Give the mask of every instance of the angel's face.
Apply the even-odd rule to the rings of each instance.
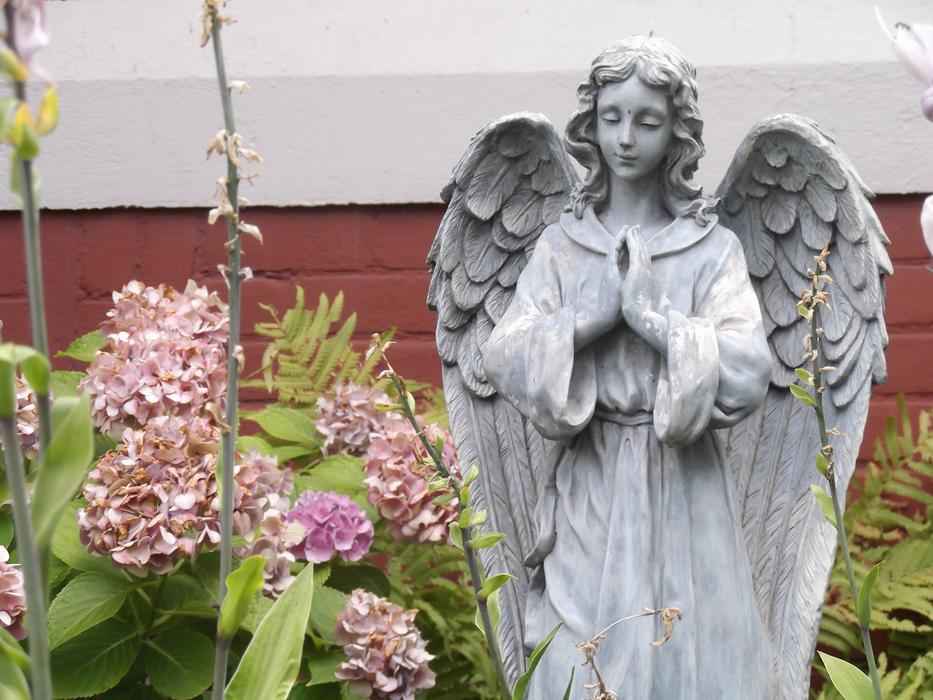
[[[597,97],[597,139],[603,157],[610,170],[621,179],[631,181],[638,180],[653,173],[662,162],[672,141],[673,109],[669,96],[665,90],[648,86],[639,77],[634,76],[621,82],[607,84],[600,88]]]

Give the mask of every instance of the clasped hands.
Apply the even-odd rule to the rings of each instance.
[[[655,282],[650,269],[650,254],[638,226],[622,227],[607,253],[597,282],[594,295],[589,295],[576,316],[575,335],[578,347],[585,345],[619,325],[623,321],[636,333],[659,351],[666,353],[667,339],[667,318],[653,308],[655,296],[653,288]]]

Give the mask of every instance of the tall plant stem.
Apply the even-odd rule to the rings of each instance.
[[[22,185],[22,220],[27,273],[28,296],[32,341],[32,346],[48,358],[49,350],[45,314],[37,202],[34,191],[32,165],[30,161],[17,157],[13,166],[19,169]],[[6,41],[12,51],[16,52],[16,42],[13,3],[7,2],[4,6],[7,34]],[[25,103],[25,84],[20,81],[13,81],[14,97]]]
[[[229,290],[229,332],[227,358],[227,382],[225,424],[222,428],[221,450],[222,462],[220,522],[221,520],[221,540],[218,603],[222,603],[226,593],[226,579],[232,569],[232,526],[234,479],[233,471],[237,429],[238,387],[238,365],[237,352],[240,341],[240,296],[241,276],[240,263],[241,253],[238,223],[238,170],[228,151],[227,180],[227,195],[235,215],[227,218],[227,238],[228,260],[226,278]],[[232,102],[225,71],[220,23],[215,12],[211,17],[211,34],[217,74],[222,103],[225,127],[228,137],[236,133]],[[229,643],[218,634],[216,647],[212,698],[218,700],[224,697]],[[228,149],[235,147],[228,141]]]
[[[821,354],[821,329],[819,323],[819,305],[814,304],[810,321],[811,325],[811,338],[817,352],[812,362],[812,372],[814,379],[814,397],[821,447],[824,453],[831,451],[826,425],[823,398],[822,373],[819,366]],[[839,545],[843,558],[849,584],[854,601],[858,601],[858,590],[844,525],[843,512],[836,483],[834,467],[834,459],[830,459],[826,472],[836,523],[836,528]],[[868,627],[859,621],[859,628],[863,647],[876,700],[883,700],[880,683]],[[814,292],[819,291],[813,282]]]
[[[47,629],[47,606],[45,588],[42,580],[40,559],[35,543],[27,498],[25,471],[18,445],[15,427],[15,417],[0,418],[0,435],[13,504],[17,549],[22,565],[27,604],[29,652],[31,661],[32,691],[32,700],[51,700],[52,690]]]
[[[476,550],[472,546],[472,527],[462,527],[462,543],[470,574],[476,602],[482,623],[489,650],[496,668],[501,693],[504,700],[509,700],[510,692],[496,633],[494,628],[486,599],[482,594],[483,578]],[[395,389],[399,396],[402,409],[408,421],[412,426],[437,471],[448,480],[455,492],[458,504],[458,512],[462,513],[466,506],[461,495],[465,483],[447,467],[435,446],[430,443],[420,426],[407,398],[409,394],[401,377],[392,370],[391,377]]]

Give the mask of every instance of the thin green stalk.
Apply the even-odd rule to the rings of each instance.
[[[826,427],[823,399],[822,372],[819,366],[821,354],[821,336],[822,330],[819,324],[819,304],[814,303],[810,320],[811,341],[816,351],[812,361],[812,371],[814,379],[814,395],[816,404],[815,408],[822,452],[832,454]],[[848,580],[854,601],[858,601],[859,592],[856,582],[843,519],[843,513],[836,483],[834,468],[834,459],[829,459],[826,474],[835,515],[837,536],[844,562]],[[860,621],[859,628],[863,647],[876,700],[882,700],[882,693],[870,636],[869,628]],[[813,291],[818,292],[817,282],[813,281]]]
[[[49,353],[45,314],[37,202],[34,195],[32,165],[30,161],[17,157],[13,167],[19,168],[22,185],[22,220],[27,273],[28,296],[33,347],[48,357]],[[7,2],[4,6],[7,34],[6,41],[11,50],[16,54],[16,42],[13,3]],[[25,103],[25,83],[18,81],[13,81],[14,96],[19,100]]]
[[[488,647],[496,668],[501,693],[504,700],[509,700],[510,695],[509,685],[502,660],[497,637],[486,600],[482,594],[483,578],[476,550],[472,546],[472,527],[462,528],[462,542],[464,554],[469,568],[476,602],[483,625]],[[462,513],[465,507],[461,494],[465,483],[448,468],[435,446],[430,443],[420,426],[407,398],[409,394],[401,377],[391,370],[391,378],[395,389],[399,396],[402,409],[407,419],[415,431],[438,472],[447,479],[456,495],[458,506],[458,513]]]
[[[226,593],[226,579],[232,568],[232,524],[234,481],[233,476],[236,435],[237,431],[238,381],[239,370],[237,356],[240,339],[240,290],[241,280],[240,259],[241,255],[238,223],[238,172],[228,150],[227,195],[235,215],[227,218],[227,237],[228,259],[226,278],[229,289],[229,323],[226,410],[221,442],[222,468],[220,521],[221,536],[218,604],[222,603]],[[217,74],[222,103],[225,127],[228,137],[236,133],[232,102],[227,80],[223,55],[220,24],[215,12],[211,17],[211,34]],[[229,642],[217,633],[212,699],[219,700],[224,698]],[[228,141],[228,149],[235,147]]]
[[[52,690],[47,629],[47,605],[44,585],[42,581],[40,559],[33,534],[26,489],[25,471],[16,436],[15,417],[0,418],[0,436],[2,440],[6,471],[12,497],[17,548],[22,565],[27,605],[29,650],[32,669],[32,700],[51,700]]]

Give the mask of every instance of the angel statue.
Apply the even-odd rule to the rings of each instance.
[[[813,463],[820,441],[814,413],[786,390],[805,360],[806,323],[795,307],[816,254],[828,246],[832,293],[821,336],[826,363],[833,365],[824,398],[836,456],[836,477],[843,493],[856,460],[872,384],[885,379],[884,273],[891,274],[884,233],[868,201],[872,196],[836,144],[813,123],[796,115],[776,115],[757,124],[743,141],[714,199],[706,197],[692,179],[704,150],[694,68],[669,41],[638,35],[615,43],[594,60],[563,142],[543,116],[521,112],[492,122],[473,139],[442,194],[448,206],[428,258],[433,268],[428,302],[438,313],[437,338],[451,427],[462,464],[479,463],[477,506],[488,509],[487,527],[509,535],[501,544],[481,552],[487,573],[508,572],[517,578],[502,589],[498,634],[505,670],[512,683],[525,670],[528,652],[559,622],[562,626],[533,676],[528,699],[562,699],[572,668],[586,682],[576,646],[617,620],[648,608],[677,607],[684,615],[665,645],[649,645],[664,633],[656,615],[627,622],[608,633],[594,657],[606,686],[620,698],[678,700],[804,698],[836,536],[816,505],[809,485],[822,480]],[[586,170],[581,182],[568,153]],[[576,681],[573,700],[585,691]]]

